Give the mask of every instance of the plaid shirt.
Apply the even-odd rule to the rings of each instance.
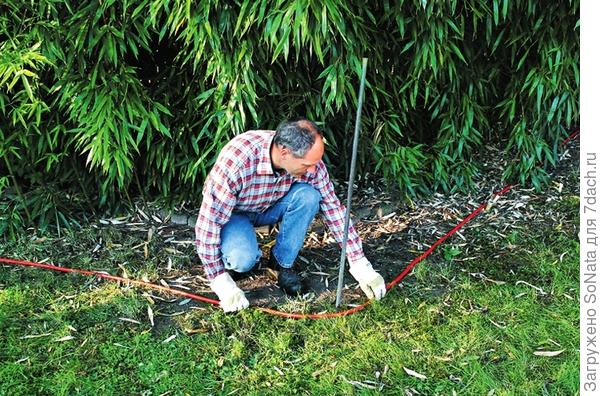
[[[261,213],[270,207],[287,193],[294,181],[307,182],[321,193],[320,210],[328,227],[339,244],[343,241],[345,209],[336,196],[325,165],[322,160],[317,163],[315,173],[307,173],[298,179],[286,173],[274,173],[270,156],[270,150],[275,131],[249,131],[235,137],[223,148],[205,182],[203,190],[203,198],[195,228],[197,252],[203,264],[208,279],[211,280],[225,271],[221,258],[221,229],[230,219],[232,212],[246,211]],[[347,257],[351,264],[364,257],[361,240],[350,222],[347,249]]]

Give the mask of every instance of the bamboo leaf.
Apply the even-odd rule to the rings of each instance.
[[[493,15],[494,23],[497,27],[499,23],[499,0],[493,0]]]
[[[450,18],[447,18],[446,21],[449,26],[460,36],[458,37],[462,37],[463,33],[462,32]]]
[[[538,83],[537,87],[537,91],[536,108],[538,112],[541,112],[541,105],[544,89],[544,88],[543,84],[539,83]]]
[[[462,53],[458,47],[452,42],[450,42],[449,45],[452,50],[463,63],[467,64],[467,62],[464,57]]]
[[[21,80],[25,88],[30,100],[33,102],[35,99],[30,85],[28,79],[24,76],[26,75],[21,75]]]
[[[559,99],[559,98],[560,97],[556,96],[553,101],[549,110],[547,118],[547,122],[550,122],[554,116],[558,105]]]

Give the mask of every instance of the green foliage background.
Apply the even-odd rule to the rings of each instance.
[[[0,228],[5,232],[20,224],[68,223],[76,211],[116,206],[140,193],[147,197],[199,201],[202,182],[221,147],[234,135],[253,128],[272,129],[286,117],[305,115],[323,126],[329,144],[327,160],[342,177],[348,168],[362,56],[369,59],[358,172],[378,173],[410,196],[430,190],[454,191],[470,189],[479,170],[471,158],[483,144],[501,142],[514,162],[502,172],[503,179],[541,186],[547,181],[546,168],[556,160],[559,144],[579,119],[579,1],[540,2],[535,0],[420,0],[394,1],[328,0],[188,1],[158,0],[7,0],[0,3]]]

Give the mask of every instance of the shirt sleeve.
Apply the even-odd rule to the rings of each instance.
[[[341,247],[343,241],[345,212],[346,208],[341,203],[335,193],[334,188],[325,165],[321,160],[317,165],[317,169],[313,178],[312,177],[309,183],[319,191],[322,197],[320,207],[325,222],[335,239]],[[362,242],[352,223],[351,219],[349,219],[348,237],[346,251],[346,256],[351,265],[364,257]]]
[[[195,242],[198,254],[202,262],[207,278],[211,280],[226,271],[221,258],[221,228],[229,221],[237,200],[237,194],[243,180],[237,178],[239,166],[234,165],[232,160],[227,159],[223,161],[218,161],[210,172],[203,189],[203,198],[195,228],[196,237]]]

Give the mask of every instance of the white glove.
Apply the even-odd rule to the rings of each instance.
[[[362,290],[370,299],[374,298],[379,301],[386,293],[386,287],[385,282],[382,276],[372,268],[371,263],[364,257],[352,265],[351,264],[349,271],[353,277],[357,280]]]
[[[226,272],[219,275],[211,281],[210,286],[213,292],[216,293],[219,298],[221,308],[226,312],[233,312],[248,308],[249,303],[243,291],[238,287],[229,274]]]

